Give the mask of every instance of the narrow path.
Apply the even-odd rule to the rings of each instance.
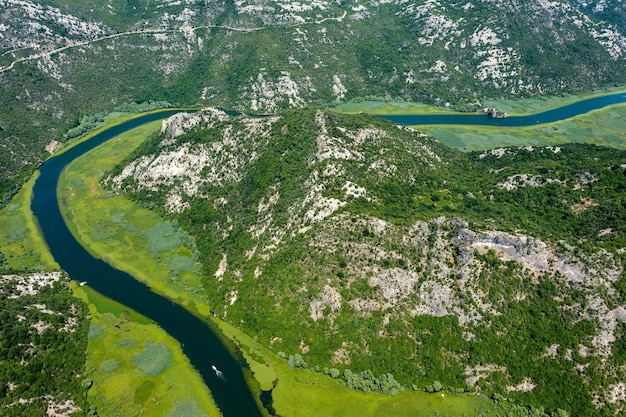
[[[203,26],[188,28],[183,27],[176,29],[146,29],[142,30],[121,32],[104,36],[91,40],[79,42],[74,42],[68,45],[44,52],[17,59],[7,66],[0,68],[0,74],[13,68],[15,64],[22,62],[39,59],[43,57],[54,55],[65,50],[77,47],[84,46],[105,40],[132,35],[145,34],[176,33],[183,33],[200,29],[206,29],[217,28],[242,32],[251,32],[260,30],[263,28],[253,28],[249,29],[241,28],[236,28],[219,25],[206,25],[208,26]],[[29,47],[22,47],[3,53],[2,55],[15,52],[22,49],[26,49]]]
[[[0,74],[12,69],[17,64],[21,62],[29,61],[51,56],[68,49],[84,46],[105,40],[134,35],[149,34],[172,33],[181,33],[194,32],[200,29],[222,29],[230,31],[243,32],[249,33],[261,30],[272,26],[271,25],[255,28],[240,28],[221,25],[206,25],[194,27],[182,27],[175,29],[147,29],[115,33],[90,40],[77,42],[73,42],[65,46],[48,51],[16,59],[8,65],[0,68]],[[298,23],[291,25],[284,25],[288,27],[299,26],[313,24],[321,24],[327,21],[333,21],[342,22],[347,15],[345,10],[342,16],[324,18],[320,20],[312,22]],[[32,47],[22,47],[4,52],[2,56]]]

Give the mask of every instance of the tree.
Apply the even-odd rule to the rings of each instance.
[[[294,355],[289,355],[288,362],[288,366],[291,368],[307,368],[308,365],[307,365],[300,354],[296,354]]]

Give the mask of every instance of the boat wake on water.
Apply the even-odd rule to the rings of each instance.
[[[225,382],[227,382],[225,378],[223,373],[217,368],[215,367],[217,366],[212,365],[212,368],[215,372],[217,376]]]

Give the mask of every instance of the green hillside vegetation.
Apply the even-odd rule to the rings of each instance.
[[[176,190],[178,182],[149,190],[126,176],[121,185],[133,199],[177,221],[195,240],[203,270],[202,291],[213,311],[286,358],[298,352],[311,367],[380,375],[389,373],[406,388],[414,385],[422,389],[439,380],[452,389],[465,390],[469,371],[480,374],[472,388],[554,411],[561,408],[575,415],[604,415],[614,407],[608,403],[600,413],[592,404],[591,388],[615,379],[600,356],[575,354],[595,341],[602,318],[595,317],[579,322],[577,317],[588,309],[590,289],[579,288],[557,272],[536,274],[489,251],[481,252],[457,243],[463,227],[540,236],[562,257],[586,258],[598,268],[621,268],[623,257],[616,250],[625,246],[623,151],[578,144],[549,148],[514,148],[500,152],[463,154],[418,134],[369,117],[323,113],[328,144],[341,142],[354,155],[361,151],[365,157],[319,159],[320,112],[308,110],[284,112],[253,148],[258,157],[239,169],[240,179],[220,186],[214,182],[202,186],[203,198],[189,198],[190,207],[177,216],[163,212],[166,196]],[[469,261],[471,280],[484,294],[482,300],[496,309],[482,307],[474,296],[452,289],[451,302],[480,312],[481,320],[461,325],[453,313],[441,316],[408,314],[412,305],[420,305],[420,292],[410,292],[396,300],[397,307],[381,307],[365,312],[358,310],[354,300],[379,305],[385,301],[377,276],[381,274],[407,274],[423,292],[461,280]],[[235,119],[165,141],[159,135],[141,145],[112,175],[139,157],[151,158],[191,144],[214,144],[222,141],[222,131],[241,132],[246,120]],[[353,197],[323,221],[305,220],[311,203],[306,197],[316,174],[332,168],[344,167],[322,184],[320,198],[344,198],[346,180],[366,189],[365,197]],[[329,302],[313,320],[311,302],[322,294],[340,299],[339,306]],[[396,166],[385,174],[372,169],[369,158],[384,154],[384,166]],[[411,227],[425,221],[425,235],[412,246],[405,242],[415,240]],[[369,129],[380,132],[364,142],[351,142],[358,132]],[[625,302],[598,287],[610,307]],[[504,390],[528,380],[535,386],[530,391]],[[556,342],[563,354],[545,357],[545,352]],[[276,249],[260,249],[271,246],[282,229],[286,231]],[[270,222],[259,207],[271,205]],[[376,219],[387,223],[384,231],[376,230]],[[489,372],[470,371],[490,363]],[[570,363],[584,365],[584,377]],[[261,224],[265,224],[265,233],[251,234]],[[272,194],[281,198],[269,203]]]
[[[33,284],[31,291],[25,290],[24,283],[38,281],[35,275],[0,275],[0,321],[2,325],[0,329],[0,404],[3,416],[11,417],[38,416],[45,415],[52,410],[66,409],[73,416],[83,408],[83,385],[87,328],[84,305],[71,295],[65,278],[42,285]]]
[[[418,387],[417,393],[407,386],[401,394],[392,396],[343,390],[344,378],[339,378],[339,369],[299,368],[295,361],[290,369],[288,358],[279,353],[267,350],[265,346],[223,321],[217,320],[218,324],[227,336],[237,342],[262,389],[272,390],[273,406],[279,415],[302,415],[301,398],[308,398],[307,410],[313,415],[323,414],[332,415],[375,415],[386,409],[393,409],[396,415],[420,415],[429,416],[437,412],[452,415],[526,415],[533,411],[523,406],[517,408],[506,402],[499,405],[482,396],[462,395],[446,390],[433,395],[421,391],[426,387]],[[170,230],[171,223],[161,217],[159,221],[154,214],[110,193],[98,184],[108,167],[128,153],[123,151],[138,145],[145,136],[155,129],[155,123],[117,137],[69,165],[62,177],[63,211],[70,216],[75,234],[96,254],[106,254],[108,261],[121,269],[129,266],[124,254],[130,246],[118,244],[119,239],[112,239],[121,223],[129,241],[141,242],[140,236],[151,230]],[[120,370],[120,358],[113,360],[110,351],[117,347],[103,348],[93,342],[108,343],[110,335],[121,333],[115,324],[123,327],[146,328],[140,317],[129,316],[129,310],[100,298],[94,293],[89,292],[89,300],[100,312],[91,315],[107,318],[102,320],[93,320],[90,350],[94,349],[87,364],[96,381],[89,394],[100,411],[125,409],[120,399],[126,395],[105,389],[108,379],[97,379]],[[171,284],[162,287],[159,276],[168,276],[168,263],[160,260],[160,253],[148,250],[148,245],[131,247],[136,263],[157,266],[150,269],[136,269],[137,277],[174,300],[187,291],[186,300],[177,299],[193,310],[208,314],[208,307],[199,308],[207,298],[203,291],[190,291],[184,282],[176,279],[170,271]],[[93,226],[110,229],[112,234],[101,241],[99,233],[93,233]],[[162,236],[164,246],[177,240],[174,234]],[[136,387],[145,385],[136,381],[131,385]],[[105,203],[112,212],[103,208]],[[158,336],[149,336],[154,341]]]

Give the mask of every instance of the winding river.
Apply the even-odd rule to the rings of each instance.
[[[165,118],[177,112],[169,111],[143,116],[107,130],[57,156],[52,157],[39,167],[40,175],[34,186],[31,208],[38,221],[42,232],[56,261],[74,280],[87,281],[92,288],[104,295],[135,310],[152,320],[181,343],[184,352],[203,378],[210,390],[216,403],[225,417],[254,417],[262,415],[257,402],[244,378],[243,368],[247,366],[244,360],[234,357],[217,335],[219,331],[212,328],[210,324],[193,315],[177,304],[153,292],[144,284],[136,280],[130,275],[114,268],[105,262],[92,256],[74,237],[68,229],[61,214],[57,198],[57,183],[62,170],[73,160],[106,141],[124,132],[148,122]],[[217,376],[213,366],[223,372],[226,382]]]
[[[435,125],[439,124],[446,125],[476,125],[506,127],[519,127],[530,126],[560,121],[612,105],[626,102],[626,92],[618,93],[591,98],[566,105],[539,113],[521,116],[513,116],[505,118],[494,118],[474,113],[470,114],[434,114],[430,115],[426,114],[414,115],[379,115],[378,117],[386,119],[398,124],[409,125]]]
[[[245,380],[243,370],[246,366],[244,359],[234,357],[218,336],[219,330],[213,329],[210,322],[201,320],[180,306],[157,294],[128,274],[112,267],[103,261],[92,256],[76,240],[68,229],[61,214],[57,198],[57,186],[59,177],[65,166],[91,149],[120,134],[148,122],[169,117],[178,111],[165,111],[142,116],[106,130],[62,153],[49,159],[39,167],[40,175],[34,186],[31,208],[39,223],[42,232],[56,261],[74,280],[87,281],[92,288],[106,296],[137,311],[152,320],[180,342],[186,355],[202,376],[224,416],[231,417],[262,416],[259,401],[251,391]],[[534,115],[496,119],[475,115],[439,115],[379,116],[397,123],[409,125],[426,124],[467,124],[501,126],[526,126],[561,120],[614,104],[626,102],[626,93],[619,93],[585,100]],[[222,371],[226,376],[228,383],[216,376],[213,366]]]

